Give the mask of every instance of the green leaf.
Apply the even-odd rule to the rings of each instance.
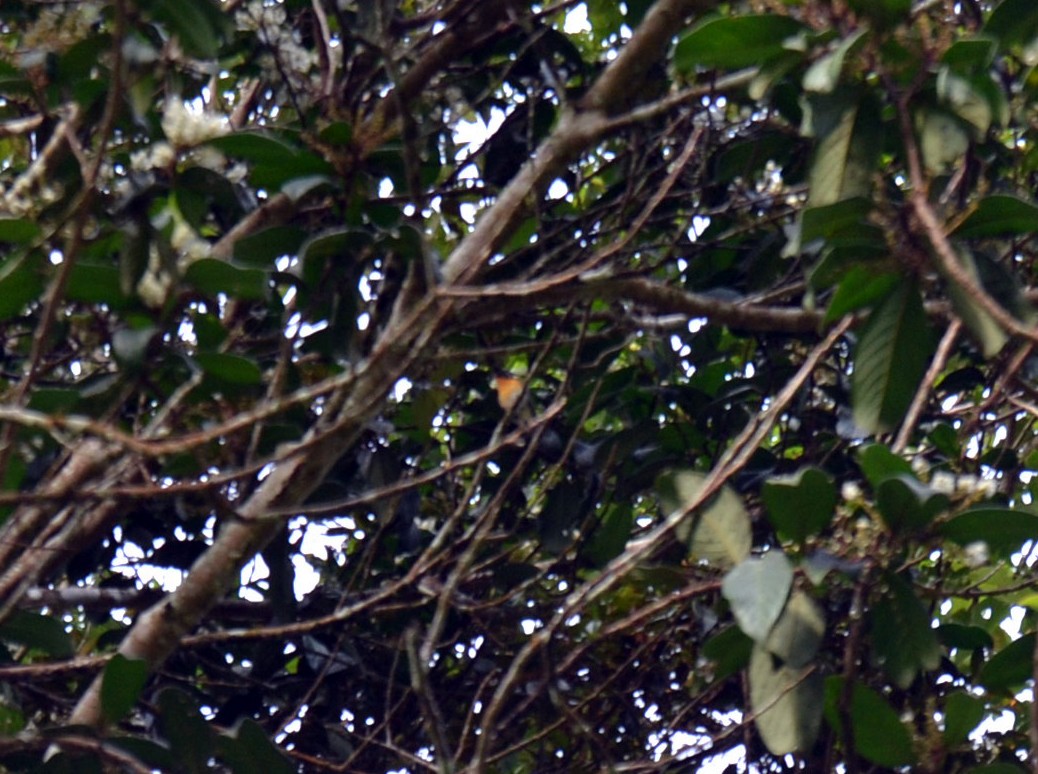
[[[231,771],[235,774],[252,774],[257,771],[266,774],[292,774],[296,770],[272,742],[259,724],[250,719],[244,719],[239,724],[232,735],[222,735],[218,737],[217,749],[219,757],[229,764]]]
[[[803,80],[803,88],[807,91],[823,93],[829,93],[834,91],[838,85],[846,57],[854,53],[860,48],[869,32],[867,29],[860,29],[842,41],[835,50],[813,63],[806,73]]]
[[[120,271],[117,265],[104,265],[96,263],[78,262],[73,266],[69,275],[66,293],[71,300],[87,303],[102,303],[118,309],[125,307],[127,299],[121,288]]]
[[[255,301],[265,300],[269,294],[269,274],[258,269],[245,269],[236,267],[225,261],[211,258],[204,258],[195,261],[189,265],[184,275],[184,281],[210,296],[222,293],[236,299]]]
[[[980,650],[985,648],[990,649],[994,647],[994,642],[990,634],[983,628],[976,626],[969,626],[961,624],[947,623],[936,628],[937,639],[943,646],[949,649]]]
[[[990,691],[1015,691],[1033,677],[1035,643],[1036,635],[1032,632],[1022,636],[1005,647],[989,659],[982,668],[978,677],[978,682]]]
[[[848,314],[873,305],[891,293],[900,278],[898,274],[890,272],[876,272],[873,268],[864,266],[853,266],[840,282],[829,304],[823,321],[824,325],[840,319]]]
[[[723,567],[737,564],[749,555],[752,544],[751,524],[742,499],[726,485],[719,493],[676,529],[677,538],[688,542],[691,558],[695,560],[705,560]],[[676,470],[663,473],[657,480],[657,490],[664,509],[669,513],[679,510],[685,510],[689,504],[696,501],[707,476],[699,471],[685,470]]]
[[[812,598],[802,591],[794,591],[780,617],[773,627],[764,644],[765,649],[793,668],[805,667],[812,661],[818,652],[825,630],[825,615]]]
[[[883,480],[876,489],[876,502],[884,521],[893,532],[911,532],[920,530],[928,526],[936,517],[949,508],[950,500],[946,495],[934,491],[911,475],[903,474]]]
[[[872,98],[860,95],[852,89],[840,89],[831,94],[811,93],[806,97],[802,131],[805,135],[818,138],[809,176],[809,206],[814,207],[829,205],[852,197],[868,197],[871,192],[875,165],[882,143],[882,126],[879,120],[880,108]]]
[[[326,160],[309,151],[301,149],[268,132],[255,131],[235,133],[212,139],[208,143],[229,156],[251,162],[250,180],[255,186],[275,190],[291,180],[316,175],[334,176],[334,170]]]
[[[280,226],[262,230],[243,237],[235,242],[233,252],[234,262],[255,268],[274,269],[276,259],[288,255],[297,255],[307,236],[306,231],[296,226]]]
[[[852,379],[852,398],[854,423],[867,432],[880,433],[893,429],[900,423],[924,374],[932,349],[929,325],[916,282],[905,280],[871,314],[861,333],[856,349]]]
[[[755,641],[764,643],[786,605],[793,579],[793,567],[782,551],[772,550],[762,556],[746,558],[727,573],[722,584],[722,594],[728,600],[735,618],[743,632]]]
[[[206,374],[228,383],[236,385],[257,385],[262,383],[262,372],[259,366],[253,361],[243,357],[226,353],[210,352],[199,352],[194,355],[194,359]]]
[[[777,662],[773,655],[758,645],[752,652],[748,677],[750,689],[750,703],[761,738],[771,753],[779,756],[798,751],[806,751],[812,747],[820,730],[824,693],[824,684],[821,675],[808,669],[799,670]]]
[[[985,714],[985,702],[981,699],[962,691],[956,691],[945,697],[944,710],[945,718],[943,736],[946,744],[950,747],[955,747],[966,742],[970,733],[979,725]]]
[[[874,443],[863,447],[858,454],[858,460],[863,472],[871,485],[876,488],[886,479],[900,475],[914,475],[909,461],[895,454],[885,445]]]
[[[1007,237],[1032,235],[1038,231],[1038,206],[1015,196],[1000,194],[994,194],[981,199],[976,208],[952,233],[954,236],[967,239],[976,238]]]
[[[589,556],[596,566],[603,566],[623,551],[630,537],[634,522],[633,512],[629,503],[611,503],[606,509],[599,527],[594,531],[588,551]]]
[[[0,242],[22,244],[31,242],[37,238],[41,232],[40,226],[34,221],[27,219],[0,218]]]
[[[980,344],[984,356],[990,358],[1000,352],[1009,339],[1009,334],[969,293],[966,289],[953,280],[948,280],[948,293],[951,298],[954,309],[961,318],[972,335]],[[984,287],[979,264],[980,255],[974,256],[964,248],[959,248],[959,254],[964,268],[977,283]],[[988,276],[994,276],[994,271],[987,271]],[[1010,301],[1010,307],[1017,305],[1014,301]]]
[[[23,730],[26,726],[26,719],[23,712],[16,707],[10,706],[0,699],[0,737],[11,736]]]
[[[714,676],[716,680],[720,681],[734,674],[748,665],[754,646],[753,640],[746,636],[738,626],[730,626],[723,629],[717,634],[712,636],[703,644],[702,655],[715,663]]]
[[[223,24],[220,8],[209,0],[147,0],[141,4],[155,18],[166,24],[179,39],[182,46],[188,54],[204,59],[214,59],[218,54]]]
[[[20,314],[27,304],[39,297],[44,287],[39,271],[40,260],[37,253],[16,257],[10,257],[0,263],[0,320],[5,320]]]
[[[168,742],[171,749],[176,750],[180,765],[184,770],[192,774],[212,771],[208,764],[213,752],[214,741],[212,729],[203,717],[197,702],[186,692],[176,688],[165,688],[158,695],[159,719],[163,737]]]
[[[887,592],[870,611],[872,646],[878,660],[896,684],[902,688],[907,688],[919,672],[933,670],[939,666],[942,653],[935,631],[930,625],[930,617],[910,585],[899,576],[891,574],[887,576]]]
[[[996,41],[992,38],[982,37],[957,39],[947,48],[941,58],[941,62],[956,72],[964,75],[987,70],[993,62],[997,47]]]
[[[17,643],[24,646],[41,651],[59,659],[68,659],[74,655],[74,648],[71,639],[60,621],[50,616],[36,614],[25,611],[15,611],[0,627],[0,640]]]
[[[1031,43],[1038,35],[1038,6],[1030,0],[1003,0],[995,6],[982,31],[999,39],[1004,46]]]
[[[986,134],[994,118],[992,106],[985,94],[976,87],[971,79],[957,74],[947,67],[942,67],[939,72],[936,83],[937,95],[942,104],[975,129],[975,136],[979,138]]]
[[[965,123],[952,113],[939,109],[921,110],[916,118],[918,131],[920,132],[920,148],[927,170],[936,174],[942,173],[960,163],[964,158],[970,144],[970,134]]]
[[[698,66],[736,69],[761,64],[786,52],[784,41],[805,30],[802,24],[787,16],[775,15],[745,15],[734,17],[716,18],[698,24],[679,41],[675,50],[674,63],[679,72],[691,72]]]
[[[134,706],[147,680],[149,671],[146,662],[142,659],[129,659],[117,652],[106,666],[102,674],[101,697],[102,711],[107,722],[114,723],[123,718]]]
[[[782,539],[800,542],[822,530],[832,518],[837,500],[837,490],[831,478],[818,468],[810,467],[799,470],[795,475],[769,479],[762,488],[762,498],[766,506],[769,519]]]
[[[985,542],[993,554],[1006,557],[1019,550],[1025,542],[1038,539],[1038,515],[1024,511],[1002,508],[981,507],[967,511],[949,520],[940,526],[939,531],[941,535],[963,546],[976,542]]]
[[[849,713],[856,752],[868,760],[881,766],[892,767],[914,765],[916,757],[911,735],[894,710],[881,695],[863,684],[855,682],[852,688]],[[844,689],[845,678],[837,675],[825,679],[825,718],[839,737],[842,733],[843,725],[839,706]]]

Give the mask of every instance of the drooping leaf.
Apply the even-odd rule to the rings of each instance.
[[[779,756],[798,751],[808,750],[814,743],[820,730],[824,695],[824,682],[820,673],[809,669],[796,669],[783,664],[760,645],[754,647],[749,667],[750,703],[755,716],[755,723],[764,743],[772,754]]]
[[[835,90],[840,80],[846,58],[860,48],[868,34],[868,30],[860,29],[846,38],[830,53],[814,62],[805,74],[803,81],[803,88],[808,91],[823,93],[830,93]]]
[[[856,752],[868,760],[881,766],[892,767],[912,765],[917,760],[910,733],[888,702],[878,692],[856,681],[852,688],[850,704],[848,711],[852,727],[852,735]],[[839,736],[844,728],[840,710],[840,702],[843,695],[845,679],[840,676],[832,676],[825,679],[825,718]]]
[[[722,593],[729,603],[736,621],[746,635],[760,643],[765,642],[773,627],[786,606],[793,580],[793,567],[781,551],[772,550],[760,557],[747,558],[727,572],[722,585]]]
[[[942,109],[932,108],[919,111],[916,121],[920,136],[920,149],[927,169],[934,174],[942,173],[960,163],[963,159],[969,147],[970,135],[967,124],[954,114]]]
[[[993,691],[1015,690],[1033,677],[1033,666],[1036,634],[1032,632],[1020,637],[999,651],[984,664],[978,677],[978,682],[986,688]]]
[[[113,723],[123,718],[135,704],[148,678],[149,670],[145,661],[141,659],[129,659],[117,652],[106,666],[102,674],[101,697],[102,711],[107,721]]]
[[[231,771],[238,774],[261,771],[267,774],[292,774],[295,770],[278,748],[274,745],[261,726],[253,720],[248,718],[241,721],[233,733],[220,735],[217,740],[217,749],[219,757],[229,764]]]
[[[746,636],[739,627],[734,625],[726,628],[714,635],[704,643],[702,652],[704,657],[715,662],[715,679],[722,680],[744,668],[748,665],[754,646],[753,640]]]
[[[785,52],[784,41],[803,31],[804,27],[791,17],[779,15],[747,15],[712,19],[698,24],[678,42],[673,61],[680,72],[691,72],[696,66],[727,68],[733,69],[761,64]]]
[[[202,292],[213,295],[223,293],[233,298],[244,300],[264,300],[269,293],[268,274],[258,269],[247,269],[239,268],[225,261],[208,258],[193,261],[184,274],[184,280]]]
[[[219,7],[210,0],[147,0],[141,3],[153,17],[168,25],[170,31],[178,37],[182,46],[189,54],[205,59],[212,59],[217,56],[223,32],[226,22]]]
[[[816,207],[834,204],[844,199],[870,196],[875,159],[880,151],[882,139],[882,127],[879,121],[879,108],[870,97],[864,96],[851,89],[841,89],[830,94],[812,93],[804,100],[806,105],[802,130],[805,135],[818,138],[809,178],[809,206]]]
[[[873,443],[862,447],[858,454],[858,460],[863,472],[871,485],[876,488],[886,479],[902,475],[910,476],[914,475],[909,461],[895,454],[886,445]]]
[[[0,641],[9,641],[47,653],[56,658],[63,659],[71,658],[74,653],[73,644],[62,623],[52,616],[36,614],[25,611],[17,611],[0,625]]]
[[[800,668],[809,665],[817,654],[825,631],[825,617],[823,612],[810,596],[802,591],[795,590],[764,643],[764,648],[792,668]]]
[[[31,242],[39,236],[41,231],[39,225],[31,220],[23,218],[0,218],[0,242],[22,244]]]
[[[930,625],[930,617],[910,585],[898,575],[890,574],[887,578],[887,591],[870,610],[871,634],[873,649],[879,661],[894,682],[902,688],[907,688],[919,672],[937,669],[942,653],[935,631]]]
[[[791,476],[769,479],[761,490],[769,518],[781,538],[801,542],[823,529],[832,518],[837,499],[836,488],[831,478],[818,468],[808,467]]]
[[[162,735],[177,752],[180,765],[188,772],[200,774],[209,770],[208,762],[212,755],[214,746],[213,731],[203,717],[197,702],[187,693],[177,688],[167,688],[162,690],[158,697],[159,718]]]
[[[945,537],[963,546],[978,542],[984,542],[994,555],[1006,557],[1019,550],[1024,543],[1031,540],[1038,540],[1038,515],[1021,510],[1002,508],[978,507],[962,513],[950,519],[939,527],[939,531]]]
[[[40,260],[38,253],[20,256],[12,256],[0,262],[0,320],[5,320],[21,312],[25,305],[38,297],[43,288],[43,281],[39,272]]]
[[[1015,196],[1003,194],[992,194],[981,199],[976,208],[953,232],[954,236],[966,239],[1021,236],[1038,232],[1038,206]]]
[[[1028,0],[1003,0],[994,7],[983,28],[984,33],[999,39],[1003,46],[1010,46],[1014,44],[1026,44],[1032,42],[1038,35],[1038,8]]]
[[[948,509],[950,501],[947,495],[936,492],[913,476],[903,474],[884,479],[876,488],[876,503],[885,522],[891,530],[897,532],[921,530],[927,526],[939,515]]]
[[[237,385],[256,385],[262,383],[262,372],[259,366],[253,361],[242,356],[216,352],[199,352],[194,355],[195,360],[205,373],[227,383]]]
[[[752,537],[749,517],[741,498],[727,486],[675,530],[678,537],[688,543],[690,557],[697,560],[705,560],[723,567],[735,565],[748,556],[752,545]],[[686,509],[688,505],[697,499],[707,476],[699,471],[677,470],[662,474],[657,480],[657,490],[664,508],[669,512]]]
[[[892,272],[877,272],[870,267],[854,266],[840,282],[827,308],[823,324],[838,320],[845,315],[871,306],[887,296],[899,281],[899,276]]]
[[[980,698],[962,691],[956,691],[946,696],[944,705],[945,725],[943,736],[946,744],[950,747],[955,747],[966,742],[970,733],[979,725],[985,714],[985,702]]]
[[[896,427],[903,417],[917,389],[932,351],[930,330],[918,288],[914,282],[903,282],[872,312],[860,336],[855,353],[852,381],[852,399],[855,424],[871,433],[882,433]]]

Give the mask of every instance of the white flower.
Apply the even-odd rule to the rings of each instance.
[[[861,487],[855,482],[849,481],[845,481],[841,487],[841,496],[846,501],[852,501],[859,500],[863,494]]]
[[[148,171],[152,169],[167,169],[176,161],[176,151],[170,143],[164,141],[160,141],[131,154],[131,168],[137,171]]]
[[[161,122],[162,128],[168,140],[176,147],[191,147],[225,134],[230,130],[227,118],[202,111],[193,111],[180,99],[174,98],[166,101]]]
[[[964,556],[966,564],[971,568],[976,568],[984,565],[988,563],[990,556],[989,548],[987,543],[983,541],[975,541],[964,546]]]
[[[930,485],[934,492],[947,495],[954,494],[956,487],[956,478],[952,473],[945,471],[936,471],[931,478]]]

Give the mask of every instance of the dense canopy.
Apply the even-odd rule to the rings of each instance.
[[[1030,0],[491,1],[473,0],[4,0],[0,31],[0,767],[10,771],[469,772],[804,770],[1025,772],[1038,760],[1035,553],[1038,549],[1038,354],[1038,266],[1038,6]]]

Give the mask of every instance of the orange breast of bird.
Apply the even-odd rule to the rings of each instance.
[[[511,411],[516,405],[522,393],[523,387],[523,382],[518,378],[507,375],[498,375],[493,378],[492,385],[496,392],[499,405],[505,411]]]

